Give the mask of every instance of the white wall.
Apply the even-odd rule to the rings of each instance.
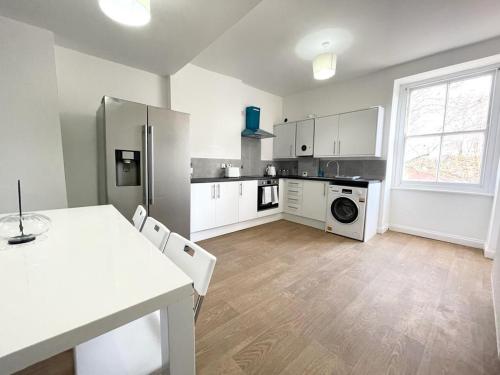
[[[24,210],[59,208],[67,206],[60,128],[57,101],[57,86],[52,33],[47,31],[5,18],[0,17],[0,125],[1,129],[0,148],[0,213],[11,212],[17,210],[17,179],[22,179]]]
[[[170,103],[169,78],[160,76],[68,49],[56,46],[55,51],[58,83],[59,89],[59,103],[68,198],[68,202],[71,207],[97,204],[97,160],[96,137],[96,112],[102,97],[106,95],[156,106],[169,107]]]
[[[247,85],[238,79],[210,71],[191,64],[189,64],[171,77],[171,101],[172,109],[184,112],[190,113],[191,145],[191,157],[204,158],[241,159],[241,131],[244,126],[244,115],[243,111],[246,106],[253,105],[261,107],[261,128],[272,132],[273,124],[281,121],[282,115],[282,98],[278,96],[259,90]],[[272,160],[272,140],[262,140],[261,156],[263,160]]]
[[[492,274],[492,293],[495,317],[497,344],[497,352],[500,357],[500,164],[499,162],[495,192],[495,197],[493,205],[491,219],[489,227],[487,242],[485,249],[485,255],[494,259]]]
[[[391,197],[390,229],[446,241],[451,241],[469,246],[482,248],[486,239],[489,223],[492,201],[492,197],[481,195],[471,195],[425,191],[416,191],[393,189]]]
[[[396,66],[346,82],[335,83],[313,90],[284,97],[284,115],[291,119],[301,119],[310,113],[322,115],[377,105],[385,106],[385,118],[383,152],[384,159],[394,151],[388,145],[394,81],[399,78],[480,58],[495,54],[500,50],[500,37],[488,41],[445,52]],[[454,195],[447,196],[442,193],[431,192],[423,194],[419,192],[407,191],[392,194],[395,198],[392,204],[387,195],[383,202],[384,209],[379,220],[379,226],[411,227],[411,228],[437,232],[443,235],[448,235],[450,241],[456,236],[473,240],[479,240],[482,244],[485,240],[487,226],[493,197],[481,197],[469,195]],[[465,216],[462,207],[474,207]],[[428,212],[429,202],[434,202],[432,214]],[[485,229],[478,228],[475,224],[482,225],[486,223]],[[433,222],[431,229],[428,223],[431,215]],[[392,165],[388,163],[388,174]]]

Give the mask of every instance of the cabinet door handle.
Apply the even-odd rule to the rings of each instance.
[[[289,150],[289,156],[292,156],[292,145],[290,145]]]
[[[326,184],[323,184],[324,190],[323,195],[326,196]]]
[[[220,184],[217,184],[217,198],[220,199]]]
[[[338,142],[338,153],[340,156],[340,149],[341,151],[340,143],[340,139]]]
[[[333,149],[333,155],[335,155],[336,147],[336,140],[334,140]]]
[[[240,196],[242,196],[243,188],[242,183],[240,183]]]
[[[215,185],[214,183],[211,187],[211,198],[214,199],[215,199]]]

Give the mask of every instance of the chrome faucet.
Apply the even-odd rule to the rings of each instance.
[[[336,177],[338,177],[340,174],[340,169],[339,162],[336,160],[329,160],[326,165],[325,169],[328,169],[328,167],[331,162],[335,162],[337,167],[337,172],[335,176]]]

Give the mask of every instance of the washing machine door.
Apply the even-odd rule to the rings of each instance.
[[[346,197],[337,197],[332,203],[330,208],[333,216],[337,221],[341,223],[348,224],[352,223],[356,221],[359,215],[359,211],[356,203],[352,200]]]

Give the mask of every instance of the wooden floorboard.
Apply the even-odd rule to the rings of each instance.
[[[215,273],[196,326],[197,373],[246,375],[345,374],[405,374],[500,375],[500,362],[496,354],[496,342],[490,280],[492,262],[484,258],[480,250],[393,232],[378,235],[366,244],[286,221],[279,221],[199,242],[202,246],[218,257]],[[23,375],[43,374],[64,375],[73,373],[73,356],[69,351],[22,371]]]
[[[287,221],[280,221],[199,242],[202,246],[218,257],[215,274],[197,325],[197,368],[199,374],[233,373],[238,374],[462,374],[500,374],[500,362],[496,356],[496,344],[491,294],[490,276],[492,263],[479,250],[393,232],[378,235],[367,243],[361,243]]]

